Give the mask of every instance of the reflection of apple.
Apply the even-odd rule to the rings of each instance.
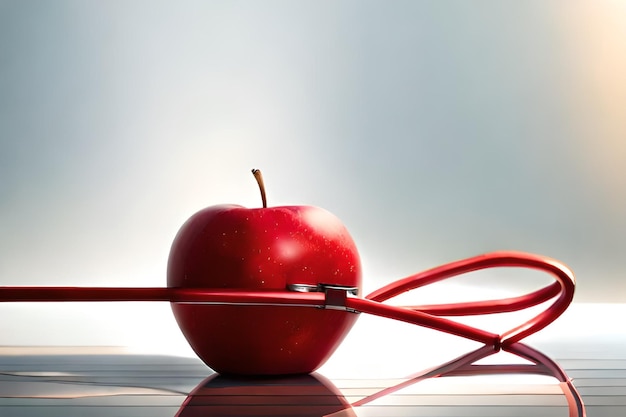
[[[200,383],[189,395],[183,403],[175,417],[214,416],[274,416],[319,417],[332,415],[350,417],[354,417],[355,413],[346,399],[341,393],[330,381],[318,374],[312,374],[278,378],[236,378],[219,375],[212,375]]]
[[[169,257],[167,277],[169,287],[287,291],[289,286],[299,284],[312,287],[324,284],[361,288],[361,267],[356,247],[347,230],[335,216],[320,208],[305,206],[266,207],[264,190],[259,171],[255,172],[263,197],[263,208],[249,209],[234,205],[213,206],[197,212],[182,226],[173,243]],[[251,305],[206,305],[173,303],[172,308],[181,330],[196,353],[210,367],[220,373],[263,375],[309,373],[321,366],[337,347],[357,318],[357,314],[339,310],[285,306]]]

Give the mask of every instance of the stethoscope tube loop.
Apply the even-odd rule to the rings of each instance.
[[[455,315],[468,315],[500,313],[520,310],[537,305],[559,295],[553,304],[534,318],[500,335],[495,345],[503,347],[517,342],[549,325],[565,311],[573,299],[575,287],[575,279],[571,270],[561,263],[553,259],[523,252],[504,251],[486,254],[450,263],[415,274],[387,285],[366,296],[365,299],[381,303],[402,293],[466,273],[494,267],[521,267],[539,270],[550,274],[555,278],[556,282],[540,290],[518,297],[496,300],[418,307],[409,307],[410,309],[423,312],[430,315],[444,315],[451,312]],[[442,326],[440,330],[450,333],[449,323],[439,322]],[[476,333],[470,339],[476,340],[483,335]],[[465,329],[471,332],[476,330]]]

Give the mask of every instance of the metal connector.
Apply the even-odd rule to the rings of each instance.
[[[325,292],[325,302],[323,308],[347,311],[355,313],[358,313],[358,311],[348,308],[346,301],[348,296],[351,295],[355,296],[358,295],[358,287],[346,286],[331,284],[325,284],[321,283],[316,285],[308,284],[289,284],[287,287],[288,290],[298,292]]]

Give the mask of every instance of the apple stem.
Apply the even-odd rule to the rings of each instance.
[[[263,179],[261,171],[258,169],[252,169],[252,173],[254,176],[258,184],[261,193],[262,203],[263,208],[267,208],[267,204],[266,193]]]

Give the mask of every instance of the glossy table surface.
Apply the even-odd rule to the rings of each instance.
[[[132,351],[126,348],[98,347],[0,346],[0,416],[274,416],[509,416],[581,416],[556,378],[541,373],[538,367],[509,354],[494,354],[476,363],[467,363],[464,372],[451,373],[437,372],[440,366],[480,347],[420,329],[389,326],[385,323],[360,319],[359,325],[327,364],[314,374],[296,377],[253,379],[231,378],[217,375],[195,357]],[[543,334],[524,342],[555,361],[565,370],[582,397],[588,416],[609,417],[626,415],[626,331],[617,326],[615,331],[591,332],[595,320],[580,324],[582,331],[563,336],[557,323],[554,332],[547,328]],[[424,342],[432,345],[427,354],[418,350]],[[565,320],[581,319],[573,315]]]

